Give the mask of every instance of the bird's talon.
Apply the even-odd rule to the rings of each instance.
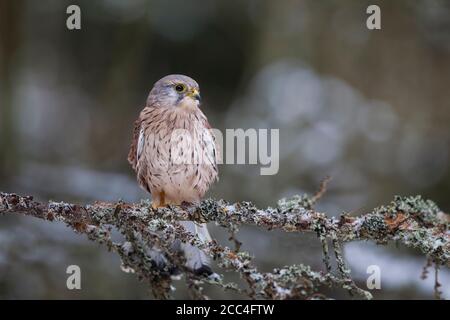
[[[164,204],[156,203],[152,202],[152,207],[154,210],[158,210],[158,209],[167,207],[168,206]]]

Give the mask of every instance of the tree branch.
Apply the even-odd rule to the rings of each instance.
[[[223,200],[204,200],[197,206],[174,206],[153,210],[149,201],[143,201],[139,204],[97,202],[91,205],[80,205],[51,201],[44,203],[16,194],[0,193],[0,214],[23,214],[46,220],[63,222],[77,232],[85,234],[91,239],[120,254],[123,271],[135,272],[140,279],[147,282],[156,298],[170,298],[174,270],[178,270],[185,278],[192,298],[199,299],[208,298],[202,293],[204,284],[216,285],[226,290],[232,290],[252,298],[281,299],[302,299],[325,298],[321,291],[324,286],[347,289],[351,295],[371,299],[370,293],[357,287],[352,278],[341,251],[342,243],[360,240],[370,240],[382,245],[394,240],[406,246],[418,249],[436,264],[436,271],[439,265],[449,267],[450,246],[449,219],[432,201],[417,197],[397,197],[389,204],[357,217],[344,214],[337,218],[330,218],[314,209],[314,204],[322,195],[325,189],[325,183],[314,197],[300,196],[280,200],[276,208],[257,209],[250,201],[231,204]],[[259,272],[253,263],[252,256],[239,250],[239,243],[235,236],[239,226],[244,224],[257,226],[269,230],[278,229],[288,232],[315,232],[322,243],[326,271],[313,271],[310,267],[302,265],[287,266],[269,273]],[[173,249],[172,243],[177,239],[198,246],[217,261],[219,267],[239,273],[247,285],[244,289],[233,283],[225,283],[223,276],[215,275],[207,278],[198,276],[185,267],[184,257]],[[179,220],[191,220],[199,222],[211,222],[228,229],[236,246],[235,250],[220,245],[215,241],[204,243],[181,226]],[[334,274],[331,269],[328,241],[331,242],[339,273]],[[125,237],[121,242],[113,242],[110,235],[114,227]],[[165,264],[157,263],[151,253],[157,252],[165,257]]]

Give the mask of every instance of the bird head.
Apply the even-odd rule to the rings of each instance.
[[[148,97],[147,104],[155,107],[174,108],[184,108],[188,110],[193,110],[199,107],[201,99],[199,86],[197,82],[188,76],[182,75],[169,75],[164,77],[155,83]]]

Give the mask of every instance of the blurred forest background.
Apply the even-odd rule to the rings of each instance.
[[[0,0],[0,191],[33,195],[42,200],[54,199],[81,203],[122,199],[131,203],[148,196],[140,190],[126,159],[133,122],[142,108],[153,83],[164,75],[178,73],[189,75],[200,83],[204,102],[202,107],[214,128],[280,128],[280,170],[276,176],[259,176],[259,166],[225,165],[220,166],[220,182],[210,191],[210,196],[231,201],[249,200],[261,207],[275,204],[279,198],[305,192],[313,193],[326,175],[334,178],[318,208],[331,216],[345,212],[359,214],[392,200],[394,195],[420,194],[437,202],[445,212],[450,210],[450,0],[344,1],[285,0],[171,1],[130,0],[62,1]],[[88,298],[149,299],[147,288],[132,275],[121,272],[119,258],[61,225],[18,216],[1,216],[0,221],[0,298]],[[381,267],[382,289],[373,291],[375,298],[433,298],[433,279],[421,280],[420,273],[427,259],[414,251],[395,246],[381,247],[366,243],[351,243],[344,248],[355,278],[365,285],[367,265],[375,264]],[[314,235],[294,235],[243,227],[238,236],[263,271],[293,263],[309,264],[315,269],[322,269],[320,243]],[[66,9],[71,3],[81,6],[82,30],[70,32],[66,27]],[[82,271],[82,290],[69,291],[66,287],[66,266],[78,264]],[[366,7],[377,3],[381,8],[382,30],[369,31],[366,27]],[[448,270],[441,270],[444,297],[450,298],[450,275]],[[223,244],[227,244],[227,233],[212,225],[212,234]],[[231,294],[210,290],[213,298],[233,298]],[[175,297],[187,297],[181,281]],[[345,292],[336,297],[349,298]]]

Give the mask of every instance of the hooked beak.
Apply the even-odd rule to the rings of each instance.
[[[201,101],[201,97],[199,91],[196,89],[195,89],[191,91],[189,95],[192,99],[196,100],[199,104]]]

